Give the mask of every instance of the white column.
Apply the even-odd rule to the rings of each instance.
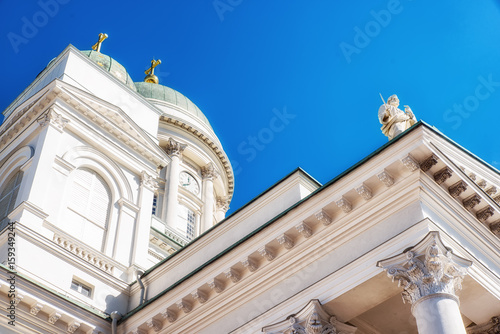
[[[224,219],[227,211],[228,211],[229,207],[230,199],[226,197],[217,197],[216,212],[216,221],[219,222]]]
[[[166,149],[167,153],[171,158],[171,161],[168,168],[164,201],[162,209],[162,217],[166,222],[166,224],[172,227],[176,226],[175,222],[178,220],[178,191],[179,183],[180,161],[181,154],[188,145],[178,143],[174,139],[169,139],[168,145]]]
[[[214,195],[213,180],[218,177],[218,173],[215,169],[215,166],[211,163],[210,163],[203,167],[202,166],[203,188],[203,205],[201,225],[201,233],[207,230],[213,226],[213,218],[214,214],[213,210],[215,202]]]
[[[439,232],[430,232],[421,242],[404,253],[378,262],[378,266],[383,268],[391,279],[398,281],[399,285],[404,287],[403,300],[412,304],[412,313],[416,319],[419,334],[466,334],[465,328],[459,308],[459,300],[455,293],[460,290],[463,278],[472,262],[455,255],[443,244],[439,236]]]

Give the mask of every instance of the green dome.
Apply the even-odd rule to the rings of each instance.
[[[185,110],[197,118],[211,129],[210,123],[206,117],[198,107],[189,99],[179,92],[171,88],[161,85],[152,83],[144,82],[136,82],[135,85],[137,89],[137,92],[146,98],[149,98],[164,101],[175,105]]]
[[[80,51],[85,55],[89,57],[89,58],[111,74],[112,75],[130,88],[135,91],[137,91],[132,79],[123,66],[115,60],[109,56],[93,50]]]

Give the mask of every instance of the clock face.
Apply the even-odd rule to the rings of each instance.
[[[196,179],[190,174],[184,171],[180,173],[179,177],[179,181],[180,185],[191,192],[195,194],[199,194],[199,185]]]

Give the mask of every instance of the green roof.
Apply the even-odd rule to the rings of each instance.
[[[135,91],[137,90],[132,79],[123,66],[115,60],[109,56],[92,50],[80,51],[87,56],[101,67],[130,88]]]
[[[205,124],[211,129],[212,129],[208,120],[199,108],[189,99],[179,92],[169,87],[157,84],[145,82],[136,82],[135,85],[137,89],[137,92],[146,98],[159,100],[167,102],[175,105],[181,108],[200,120],[201,122]]]

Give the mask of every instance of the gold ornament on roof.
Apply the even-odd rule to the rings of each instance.
[[[155,67],[162,63],[160,59],[156,60],[152,59],[150,68],[145,71],[146,76],[144,79],[145,82],[157,84],[159,83],[159,80],[157,76],[155,74],[154,76],[154,71]]]
[[[92,46],[92,49],[95,51],[100,52],[102,42],[107,38],[108,38],[108,35],[104,33],[100,33],[98,36],[98,42]]]

